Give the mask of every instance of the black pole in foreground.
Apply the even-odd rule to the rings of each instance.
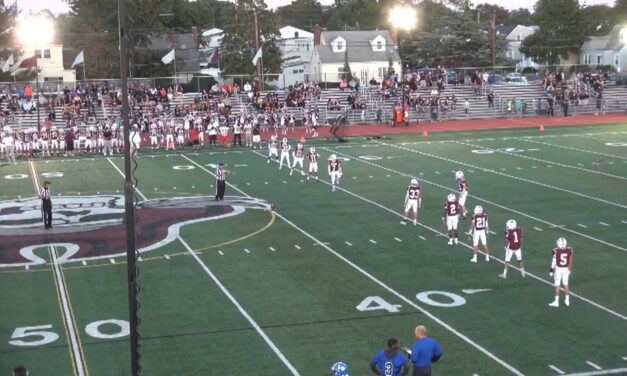
[[[131,369],[131,376],[140,376],[140,354],[137,310],[138,306],[137,298],[138,292],[136,261],[135,214],[134,199],[135,191],[132,176],[130,144],[130,131],[127,74],[128,74],[128,57],[125,0],[118,0],[119,43],[120,47],[120,69],[122,108],[121,112],[123,123],[124,141],[125,199],[125,216],[126,232],[128,292],[130,341]]]

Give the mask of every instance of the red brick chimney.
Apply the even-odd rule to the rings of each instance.
[[[314,27],[314,46],[320,45],[321,43],[321,36],[322,28],[320,25],[316,24]]]
[[[398,46],[398,30],[393,27],[391,27],[388,31],[391,38],[395,46]]]

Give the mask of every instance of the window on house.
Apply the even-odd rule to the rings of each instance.
[[[36,51],[35,49],[35,54],[38,59],[50,59],[51,57],[51,53],[50,49],[46,49],[42,50],[37,49]]]
[[[51,53],[50,49],[44,49],[43,52],[43,58],[48,59],[52,58],[51,57]]]
[[[597,59],[596,64],[598,65],[602,65],[602,57],[601,55],[597,55]]]
[[[44,77],[44,82],[63,82],[63,77]]]
[[[516,35],[516,39],[519,43],[521,40],[521,35],[519,34]]]
[[[620,65],[619,62],[619,55],[617,54],[615,54],[614,65],[616,66]]]
[[[338,78],[343,78],[344,74],[344,69],[343,67],[339,67],[338,70]]]
[[[584,57],[584,62],[582,62],[586,65],[589,65],[591,62],[591,58],[590,54],[585,54]]]
[[[383,49],[383,45],[382,41],[378,40],[380,41],[377,41],[376,49],[378,50],[382,50]]]
[[[381,77],[387,77],[387,67],[379,67],[378,70],[378,76]]]
[[[299,33],[300,32],[296,31],[294,33],[294,38],[299,38]]]
[[[341,51],[340,52],[344,50],[344,46],[342,42],[340,41],[338,41],[336,45],[337,51]]]

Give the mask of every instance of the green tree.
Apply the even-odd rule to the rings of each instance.
[[[500,6],[486,3],[484,3],[476,6],[474,10],[475,14],[478,13],[480,21],[486,21],[491,20],[494,13],[496,16],[496,25],[501,25],[499,24],[508,25],[512,23],[511,15],[508,10]]]
[[[393,4],[388,0],[337,0],[327,11],[326,17],[328,18],[327,27],[330,30],[370,30],[378,28],[388,28],[387,14],[385,13],[388,4]]]
[[[263,0],[236,0],[234,18],[224,29],[224,35],[221,48],[221,68],[223,73],[227,75],[234,74],[252,74],[256,72],[256,67],[251,63],[256,51],[255,39],[256,41],[254,16],[256,12],[259,28],[259,38],[263,53],[263,63],[264,73],[280,73],[282,60],[280,51],[276,45],[275,41],[279,34],[279,17],[269,9]]]
[[[492,55],[490,26],[488,21],[478,23],[475,17],[469,12],[452,14],[439,18],[430,29],[422,31],[412,42],[403,44],[403,51],[404,63],[414,67],[443,65],[449,67],[481,67],[492,66]],[[504,36],[498,35],[496,39],[496,48],[497,64],[503,63],[507,43]]]
[[[353,79],[352,72],[349,61],[348,56],[348,50],[345,50],[345,52],[343,70],[342,78],[347,82],[349,82]]]
[[[525,55],[531,57],[536,61],[545,62],[550,65],[558,65],[561,59],[568,58],[570,52],[578,51],[587,35],[578,0],[539,0],[535,5],[535,10],[534,19],[540,29],[537,32],[524,40],[521,50]]]
[[[511,24],[516,25],[521,25],[530,26],[534,25],[533,15],[528,9],[524,8],[518,8],[520,9],[510,11],[510,16]]]
[[[282,25],[289,25],[306,30],[312,30],[316,24],[324,26],[327,18],[325,16],[323,6],[316,0],[294,0],[289,4],[278,8],[276,11]]]
[[[16,40],[16,36],[11,28],[15,25],[15,21],[17,14],[17,4],[6,6],[2,0],[0,3],[0,33],[0,45],[7,47],[0,49],[0,61],[4,62],[12,53],[14,56],[14,61],[17,62],[21,52],[19,48],[19,41]],[[11,72],[0,72],[0,80],[5,81],[13,81],[13,77],[11,76]]]
[[[627,23],[627,0],[616,0],[613,7],[612,12],[612,16],[611,18],[614,24],[623,24]]]
[[[582,8],[580,12],[580,17],[582,21],[583,32],[584,32],[586,36],[598,36],[607,35],[610,31],[613,25],[612,21],[612,8],[604,5],[596,5]]]

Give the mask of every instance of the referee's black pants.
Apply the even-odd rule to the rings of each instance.
[[[432,376],[431,370],[431,366],[426,366],[428,367],[414,367],[413,369],[412,376]]]
[[[217,180],[216,183],[216,194],[215,199],[218,200],[224,200],[224,197],[226,185],[226,181],[224,180]]]
[[[50,200],[46,199],[42,200],[42,209],[43,221],[46,229],[47,228],[51,228],[52,226],[52,205]]]
[[[237,142],[239,146],[242,146],[242,139],[241,134],[234,134],[234,139],[233,144],[235,145]]]

